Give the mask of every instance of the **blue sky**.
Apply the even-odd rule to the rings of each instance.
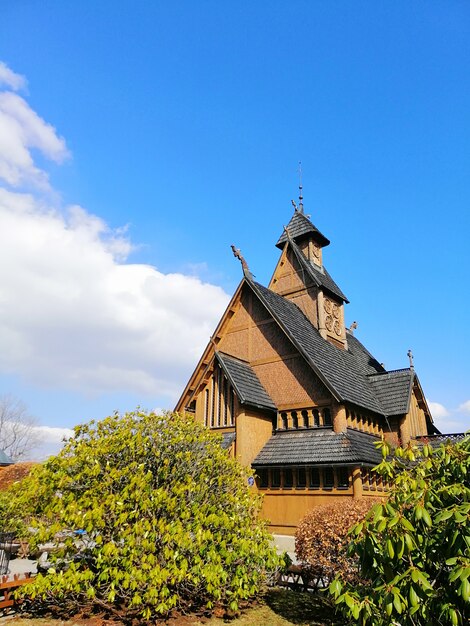
[[[20,396],[43,425],[60,429],[122,409],[172,407],[241,274],[229,244],[240,246],[258,280],[267,284],[279,253],[273,245],[292,214],[290,200],[298,195],[298,160],[303,162],[304,204],[314,223],[333,242],[325,252],[324,263],[350,300],[345,321],[359,323],[357,336],[388,369],[408,366],[407,349],[413,349],[417,371],[438,424],[448,432],[470,428],[469,302],[470,108],[470,5],[466,2],[208,2],[68,2],[3,0],[0,6],[0,60],[3,64],[3,128],[0,121],[0,175],[4,216],[0,237],[3,293],[0,302],[0,391]]]

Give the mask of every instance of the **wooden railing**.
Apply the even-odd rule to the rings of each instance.
[[[31,573],[26,573],[24,574],[14,574],[12,579],[7,575],[3,575],[0,580],[0,611],[6,608],[12,607],[16,602],[13,596],[12,592],[19,587],[33,581],[35,579],[31,575]]]

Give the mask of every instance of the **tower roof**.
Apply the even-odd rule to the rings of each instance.
[[[317,241],[320,246],[324,247],[330,244],[330,241],[317,229],[303,212],[302,210],[296,209],[287,227],[292,240],[297,241],[309,235]],[[287,236],[284,231],[275,245],[282,250],[284,244],[287,240]]]

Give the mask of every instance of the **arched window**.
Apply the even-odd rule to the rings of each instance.
[[[303,409],[301,413],[303,421],[303,426],[304,428],[308,428],[309,426],[309,418],[308,411]]]

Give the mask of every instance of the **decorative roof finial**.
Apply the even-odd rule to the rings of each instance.
[[[303,193],[302,178],[302,165],[300,160],[299,163],[299,206],[298,208],[299,212],[303,213],[304,211],[303,202],[303,198],[302,191]]]
[[[407,353],[408,358],[409,356],[410,365],[410,369],[414,370],[413,355],[411,349],[409,349]]]
[[[353,335],[354,334],[354,330],[357,329],[358,325],[357,321],[353,321],[349,328],[349,332]]]
[[[240,261],[242,266],[243,272],[245,277],[252,279],[254,277],[253,276],[250,271],[247,263],[241,253],[241,250],[237,248],[232,244],[231,246],[233,253],[234,257],[238,258]]]
[[[297,205],[294,200],[291,200],[292,206],[294,207],[295,211],[298,211],[298,209]]]

